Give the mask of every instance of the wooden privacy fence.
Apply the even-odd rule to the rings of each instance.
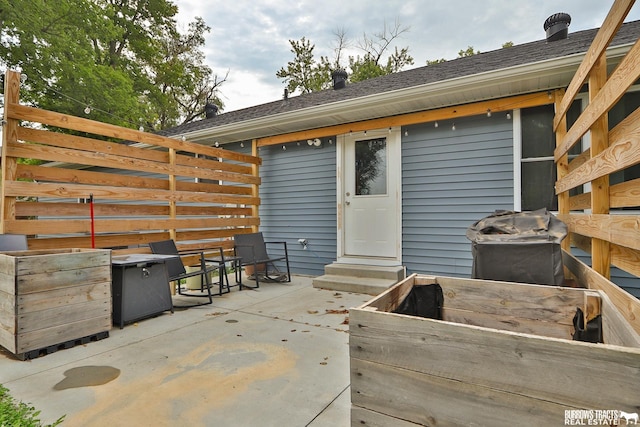
[[[147,242],[173,238],[183,248],[215,246],[233,247],[230,239],[234,234],[258,230],[259,181],[258,168],[261,161],[258,157],[119,127],[90,120],[19,105],[20,75],[9,70],[5,76],[5,104],[2,154],[1,233],[28,234],[29,249],[88,248],[112,248],[116,252],[145,252]],[[78,136],[48,130],[44,127],[69,129]],[[41,160],[41,164],[36,165],[19,162],[19,158]]]
[[[587,286],[605,290],[614,303],[632,324],[640,325],[640,302],[603,278],[609,278],[611,264],[635,276],[640,276],[640,215],[636,214],[640,206],[640,179],[628,179],[616,185],[610,185],[610,175],[640,163],[640,109],[635,110],[613,129],[608,129],[608,113],[640,76],[640,41],[637,41],[614,71],[608,76],[606,61],[606,50],[633,5],[633,0],[616,0],[564,95],[557,98],[554,124],[557,146],[554,154],[558,173],[556,190],[559,200],[559,218],[568,225],[571,239],[565,239],[563,248],[568,252],[570,243],[592,255],[592,269],[601,275],[587,274],[580,278]],[[568,130],[566,115],[569,108],[586,83],[588,88],[589,104],[574,124]],[[569,162],[568,152],[586,133],[590,134],[590,148]],[[582,195],[570,196],[570,190],[581,187],[590,183],[590,192],[586,186]],[[566,257],[569,263],[573,262],[571,257]]]

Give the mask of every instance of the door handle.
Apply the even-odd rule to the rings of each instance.
[[[350,205],[350,201],[346,201],[345,203],[347,206]]]

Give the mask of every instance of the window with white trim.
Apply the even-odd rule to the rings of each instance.
[[[551,211],[557,211],[558,207],[557,197],[554,190],[557,177],[557,172],[554,160],[554,150],[556,146],[555,135],[553,131],[554,104],[522,109],[519,114],[521,138],[520,179],[521,203],[520,210],[527,211],[545,208]],[[578,116],[582,108],[582,99],[577,99],[570,108],[567,114],[568,125],[572,124]],[[569,158],[574,157],[582,152],[583,142],[579,142],[569,151]],[[571,195],[582,193],[582,187],[571,191]]]

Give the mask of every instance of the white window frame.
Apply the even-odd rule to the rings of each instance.
[[[514,205],[513,209],[518,212],[522,210],[522,180],[521,163],[532,160],[522,159],[522,132],[521,109],[515,109],[512,114],[513,122],[513,149],[514,191],[513,195]],[[581,93],[576,96],[576,100],[581,100],[582,112],[588,106],[588,97],[586,93]],[[587,132],[582,138],[582,152],[590,147],[590,132]],[[554,160],[553,156],[545,157],[536,158],[536,161],[549,160]],[[588,192],[591,190],[589,182],[583,185],[584,192]]]

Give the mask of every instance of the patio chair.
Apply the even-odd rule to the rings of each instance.
[[[28,250],[27,238],[26,235],[18,234],[0,234],[0,251],[15,251]]]
[[[242,287],[255,288],[259,288],[259,267],[264,266],[264,280],[270,281],[287,282],[291,281],[290,267],[288,257],[287,246],[285,241],[277,241],[265,242],[262,233],[241,234],[234,235],[234,255],[241,260],[239,263],[241,267],[253,266],[256,286],[248,286],[244,284],[240,284],[240,290]],[[271,256],[267,250],[267,245],[277,245],[282,245],[280,256]],[[285,261],[287,272],[284,276],[274,263],[279,261]],[[277,273],[277,277],[273,276]]]
[[[227,291],[223,292],[224,285],[223,274],[227,274],[224,270],[224,264],[216,263],[206,263],[204,251],[199,250],[189,251],[179,251],[172,239],[169,240],[151,242],[149,244],[151,251],[155,254],[176,255],[176,257],[169,259],[166,263],[169,277],[169,281],[177,281],[177,291],[179,295],[193,297],[208,297],[208,302],[204,304],[212,304],[213,300],[211,290],[212,285],[210,277],[210,273],[217,270],[219,271],[219,287],[218,296],[229,291],[227,284]],[[199,294],[184,292],[179,280],[196,276],[201,276],[201,288]],[[187,271],[180,256],[200,254],[200,264],[199,269]],[[221,256],[222,256],[222,248],[219,248]],[[177,307],[180,308],[185,308],[190,306]]]

